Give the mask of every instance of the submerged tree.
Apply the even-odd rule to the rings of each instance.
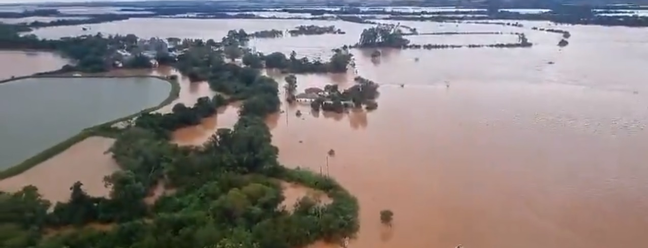
[[[224,49],[225,56],[232,61],[233,61],[241,57],[243,54],[242,50],[238,46],[232,45],[228,46],[227,45]]]
[[[294,101],[295,99],[295,95],[297,87],[297,80],[295,75],[291,74],[284,78],[286,84],[284,87],[286,91],[286,100],[290,103]]]
[[[563,47],[567,46],[569,43],[566,39],[561,39],[558,44],[558,46]]]
[[[380,213],[380,217],[381,223],[388,225],[390,225],[392,224],[393,216],[393,212],[390,210],[382,210]]]
[[[393,25],[378,25],[378,26],[365,29],[362,31],[358,45],[360,47],[394,47],[399,48],[405,46],[409,44],[409,40],[404,38],[403,37],[402,32],[397,26]]]

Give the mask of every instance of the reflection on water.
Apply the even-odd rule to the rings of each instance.
[[[385,247],[454,247],[459,244],[469,247],[581,248],[648,247],[644,232],[648,227],[648,192],[646,159],[648,108],[645,62],[648,51],[648,34],[639,29],[581,26],[560,26],[572,33],[569,46],[561,49],[556,46],[561,36],[550,33],[530,31],[530,26],[547,27],[545,22],[523,22],[527,28],[505,27],[493,25],[454,25],[434,23],[402,22],[423,32],[432,32],[436,30],[525,32],[534,45],[532,49],[477,49],[384,51],[377,64],[365,52],[354,50],[358,74],[381,84],[378,110],[368,113],[363,111],[340,114],[313,113],[304,105],[282,106],[283,113],[272,115],[268,120],[273,136],[273,143],[280,148],[280,161],[289,166],[302,166],[318,171],[324,167],[359,199],[361,207],[361,229],[358,239],[351,242],[350,247],[376,248]],[[254,31],[315,23],[301,21],[149,20],[140,20],[100,25],[102,32],[132,32],[146,36],[201,38],[220,38],[228,29],[239,28]],[[355,42],[364,25],[328,22],[348,32],[332,40],[324,35],[253,41],[252,45],[264,52],[277,50],[322,57],[332,48]],[[207,120],[199,127],[176,132],[174,138],[180,144],[200,144],[219,127],[230,127],[236,120],[237,107],[228,107],[218,116]],[[337,83],[347,88],[354,75],[343,76],[299,75],[298,79],[299,91],[306,87]],[[205,82],[192,85],[185,81],[179,102],[191,104],[199,97],[213,94]],[[380,223],[379,212],[385,209],[394,211],[394,226],[388,233]],[[483,36],[451,36],[452,43],[483,43]],[[43,29],[41,34],[52,34],[65,29]],[[337,156],[329,158],[326,153],[332,148]],[[166,29],[153,29],[163,22]],[[305,114],[300,117],[295,116],[297,109]]]
[[[78,78],[27,78],[0,84],[0,151],[0,170],[20,163],[30,157],[77,134],[84,129],[132,114],[157,105],[168,97],[171,85],[164,81],[154,78]]]

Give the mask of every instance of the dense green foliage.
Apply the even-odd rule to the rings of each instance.
[[[137,36],[131,34],[123,36],[121,35],[115,35],[105,36],[101,34],[65,38],[57,40],[40,39],[33,35],[20,36],[19,32],[26,31],[19,28],[22,26],[0,24],[0,49],[30,49],[56,51],[67,57],[76,63],[74,66],[67,66],[63,68],[65,71],[102,72],[111,69],[112,54],[118,49],[136,46],[138,40]],[[131,65],[136,68],[142,67],[148,63],[148,60],[137,60]]]
[[[47,22],[35,21],[25,24],[23,24],[32,29],[37,28],[49,27],[60,26],[70,26],[88,24],[106,23],[107,22],[120,21],[129,19],[131,17],[115,14],[99,14],[95,15],[91,15],[87,18],[77,19],[63,19],[51,21]]]
[[[257,31],[250,34],[249,35],[250,37],[257,38],[274,38],[283,37],[283,31],[275,29],[270,29],[272,30],[267,30]]]
[[[367,110],[372,110],[377,108],[377,104],[375,101],[379,94],[378,89],[379,85],[373,81],[360,77],[354,78],[355,84],[349,88],[343,91],[340,91],[338,85],[327,85],[324,89],[324,94],[319,95],[315,101],[311,102],[311,106],[314,111],[318,111],[321,109],[325,111],[330,111],[340,113],[344,112],[345,109],[351,107],[360,108],[364,105]]]
[[[291,36],[310,35],[335,34],[345,34],[345,32],[340,29],[339,29],[334,26],[326,26],[306,25],[302,25],[297,27],[293,29],[288,31],[288,32]]]
[[[0,247],[7,248],[167,248],[246,247],[291,248],[302,247],[317,240],[336,242],[353,235],[359,230],[357,200],[330,178],[304,170],[291,170],[280,165],[277,159],[279,150],[271,144],[272,136],[264,120],[266,116],[279,110],[278,84],[274,79],[261,75],[259,69],[225,62],[225,53],[210,48],[220,45],[209,42],[193,42],[195,49],[202,49],[205,53],[189,53],[173,65],[185,65],[184,70],[204,74],[211,87],[228,95],[201,98],[191,107],[177,103],[169,114],[143,114],[137,118],[132,126],[121,132],[110,151],[122,170],[105,177],[104,181],[111,190],[109,197],[93,197],[84,192],[82,183],[76,183],[70,187],[70,199],[66,202],[56,204],[49,213],[51,204],[40,196],[37,189],[31,186],[15,193],[0,193]],[[201,147],[180,147],[169,142],[169,133],[181,127],[198,124],[204,117],[215,115],[217,108],[235,100],[243,100],[238,121],[232,129],[220,129]],[[293,182],[324,191],[334,202],[323,205],[308,197],[301,199],[290,212],[284,208],[281,181]],[[222,40],[221,45],[242,49],[241,45],[248,36],[235,30]],[[144,201],[160,185],[173,190],[154,201]],[[105,42],[111,40],[100,37],[89,37],[85,42]],[[108,228],[98,229],[91,226],[103,222]],[[72,225],[75,229],[57,232]],[[54,235],[43,235],[52,231]]]
[[[284,87],[286,91],[286,100],[290,103],[291,103],[296,99],[296,95],[295,95],[297,88],[297,80],[296,76],[291,74],[291,75],[286,76],[284,80],[285,80],[286,83]]]
[[[391,225],[393,218],[393,212],[390,210],[382,210],[380,213],[380,217],[381,223],[389,225]]]
[[[365,29],[364,28],[357,46],[362,47],[393,47],[398,48],[406,46],[409,44],[409,40],[405,39],[400,29],[392,25],[378,25],[378,26]]]
[[[265,62],[265,67],[271,69],[277,69],[287,73],[341,73],[346,72],[348,66],[351,61],[352,55],[347,49],[335,49],[333,54],[327,62],[323,62],[318,60],[311,60],[306,57],[298,58],[294,50],[288,58],[285,54],[279,52],[275,52],[267,55],[262,58]]]
[[[166,114],[158,113],[147,113],[140,115],[135,123],[136,127],[144,128],[153,131],[158,137],[168,137],[171,131],[188,126],[196,125],[200,123],[201,119],[215,114],[217,109],[228,104],[228,100],[221,95],[216,95],[212,98],[206,97],[199,98],[193,106],[189,107],[181,103],[174,105],[171,113]]]

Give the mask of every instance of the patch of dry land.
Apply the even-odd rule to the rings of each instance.
[[[89,137],[57,155],[16,176],[2,180],[0,180],[0,190],[11,192],[19,190],[23,187],[29,185],[34,185],[45,198],[53,202],[63,202],[68,200],[70,195],[70,188],[75,182],[80,181],[83,185],[83,189],[89,194],[95,196],[108,196],[109,190],[104,186],[103,177],[111,174],[120,168],[112,158],[111,154],[106,152],[116,140],[102,137]]]

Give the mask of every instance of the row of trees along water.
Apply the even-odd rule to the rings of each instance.
[[[306,25],[302,25],[296,27],[293,29],[287,31],[291,36],[312,35],[335,34],[345,34],[345,32],[340,29],[333,26],[326,26]],[[257,38],[277,38],[285,36],[282,30],[273,29],[269,30],[256,31],[249,34],[250,37]]]
[[[352,56],[348,49],[336,49],[332,56],[326,61],[315,60],[304,57],[299,58],[294,51],[288,56],[280,52],[271,53],[267,55],[259,52],[255,52],[245,47],[251,36],[243,30],[232,30],[219,42],[209,42],[191,47],[181,55],[175,65],[182,73],[188,75],[192,81],[201,81],[208,80],[213,89],[229,94],[237,94],[241,90],[231,85],[228,75],[215,74],[214,72],[233,65],[223,60],[223,58],[232,60],[241,59],[243,64],[250,68],[250,70],[244,70],[240,73],[247,73],[259,68],[276,69],[286,73],[337,73],[346,72]]]
[[[193,14],[198,18],[265,18],[285,19],[288,17],[267,17],[248,13],[252,12],[284,12],[296,14],[307,14],[310,16],[297,15],[287,18],[296,19],[324,19],[336,16],[342,19],[346,17],[371,17],[375,18],[379,17],[394,20],[445,21],[470,20],[534,20],[551,21],[557,23],[620,26],[648,26],[648,17],[636,15],[627,11],[612,10],[622,8],[635,8],[644,9],[639,6],[606,6],[567,4],[563,4],[550,1],[529,4],[525,9],[549,9],[549,12],[535,13],[529,13],[504,10],[510,8],[520,8],[520,5],[499,0],[480,1],[479,5],[470,7],[479,9],[471,9],[450,11],[444,10],[432,10],[413,12],[392,10],[388,8],[380,9],[376,8],[364,9],[352,7],[326,8],[286,8],[278,10],[273,7],[240,7],[208,6],[201,5],[195,6],[175,6],[171,7],[161,6],[142,8],[124,8],[128,11],[144,11],[167,16]],[[627,14],[625,15],[605,15],[607,14]]]
[[[130,19],[134,15],[114,14],[90,14],[81,16],[64,14],[54,9],[40,9],[35,10],[29,10],[21,12],[0,12],[0,18],[12,18],[43,17],[61,18],[48,21],[30,21],[22,23],[13,24],[23,32],[27,32],[39,28],[59,26],[68,26],[88,24],[106,23],[107,22],[120,21]],[[148,14],[146,15],[138,15],[138,17],[148,17],[152,15]]]
[[[460,48],[464,47],[469,48],[480,48],[485,47],[506,48],[529,47],[533,45],[526,37],[526,35],[522,33],[515,33],[518,37],[518,43],[477,44],[459,45],[443,44],[410,44],[410,40],[406,38],[404,33],[398,25],[377,25],[377,26],[366,29],[362,32],[358,43],[349,47],[356,48],[393,48],[416,49],[441,49]],[[411,32],[406,35],[423,35],[425,34]]]
[[[37,187],[29,186],[16,193],[0,193],[0,248],[88,248],[109,248],[122,247],[141,248],[252,247],[289,248],[302,247],[317,240],[337,242],[354,235],[359,229],[357,200],[332,179],[304,170],[284,168],[277,160],[278,149],[271,144],[271,135],[263,120],[265,116],[279,110],[278,83],[271,78],[261,75],[258,68],[223,62],[224,53],[214,50],[207,50],[195,60],[182,59],[180,63],[190,63],[199,70],[209,68],[207,75],[213,87],[223,90],[228,96],[198,99],[194,106],[175,105],[169,114],[143,114],[128,128],[114,131],[120,134],[110,151],[122,170],[106,177],[104,181],[111,190],[109,197],[94,197],[87,194],[79,182],[71,186],[70,199],[66,202],[53,205],[39,195]],[[214,114],[216,109],[234,100],[243,100],[238,121],[232,129],[220,129],[201,147],[180,147],[169,142],[169,133],[180,127],[197,123],[201,117]],[[311,198],[302,198],[291,212],[283,208],[280,203],[284,200],[280,181],[294,182],[323,191],[333,200],[331,204],[322,204]],[[151,205],[144,201],[158,185],[163,185],[173,193],[165,194]],[[233,32],[223,40],[240,43],[238,32]],[[197,49],[205,49],[197,45],[209,43],[193,41]],[[93,228],[99,223],[104,224],[104,228]]]
[[[20,26],[12,25],[0,24],[0,49],[43,50],[57,52],[70,59],[75,62],[74,65],[66,65],[61,71],[102,72],[107,71],[113,68],[114,55],[116,50],[123,49],[136,49],[139,38],[133,34],[125,35],[113,35],[105,36],[99,33],[95,35],[89,35],[74,37],[68,37],[60,39],[41,39],[33,35],[21,35]],[[135,58],[123,66],[127,68],[135,68],[150,67],[150,59],[136,52]],[[169,61],[167,54],[159,53],[158,61]]]
[[[319,9],[315,8],[287,9],[278,10],[274,8],[261,6],[250,8],[215,5],[211,6],[189,3],[185,6],[167,6],[123,8],[132,13],[98,14],[85,15],[87,19],[72,19],[49,22],[34,22],[23,25],[27,28],[66,25],[75,25],[123,20],[135,17],[150,17],[163,16],[167,18],[229,19],[297,19],[320,20],[330,19],[334,17],[344,20],[350,20],[354,18],[378,19],[380,14],[380,19],[422,21],[436,21],[440,22],[464,20],[526,20],[549,21],[556,23],[571,24],[617,26],[648,26],[648,17],[638,15],[628,10],[624,11],[613,9],[623,6],[604,6],[564,4],[549,2],[540,9],[550,9],[546,12],[534,13],[526,13],[504,10],[503,9],[516,7],[499,0],[488,0],[478,7],[485,9],[446,11],[425,11],[413,12],[397,11],[386,9],[365,9],[341,7],[337,9]],[[0,18],[20,18],[37,16],[60,17],[76,16],[62,13],[57,10],[48,9],[46,10],[30,10],[22,12],[0,12]],[[288,17],[264,16],[253,14],[248,12],[279,12],[277,11],[299,14],[309,14],[310,16],[297,15]],[[642,9],[639,5],[633,7]]]

